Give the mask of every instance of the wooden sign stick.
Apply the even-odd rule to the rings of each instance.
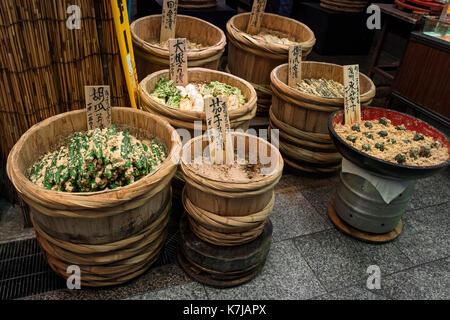
[[[345,124],[353,124],[361,121],[360,93],[359,74],[359,65],[348,65],[343,67],[344,89],[344,114]]]
[[[161,21],[160,44],[168,40],[176,37],[176,22],[177,14],[178,0],[164,0],[162,11]]]
[[[169,71],[170,79],[174,81],[174,86],[186,86],[188,83],[187,58],[187,51],[186,38],[179,38],[175,39],[169,39],[169,50],[170,62]]]
[[[302,46],[300,45],[293,45],[289,47],[288,70],[288,86],[293,87],[291,88],[296,88],[296,84],[301,82],[302,78],[301,74],[302,52]]]
[[[92,130],[96,128],[102,129],[111,126],[111,109],[110,90],[110,86],[107,85],[103,86],[99,85],[97,86],[85,86],[85,94],[86,106],[87,122],[88,130]]]
[[[247,27],[247,33],[251,34],[255,34],[259,33],[262,20],[262,16],[266,6],[267,0],[254,0],[253,4],[252,9]]]
[[[234,151],[232,138],[230,132],[230,124],[227,106],[227,98],[222,96],[216,97],[209,96],[204,99],[206,117],[208,137],[210,144],[210,150],[211,158],[214,163],[220,164],[224,163],[224,158],[227,164],[230,164],[234,162]]]

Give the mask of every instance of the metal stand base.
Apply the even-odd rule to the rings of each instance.
[[[371,243],[383,243],[388,242],[393,240],[399,236],[402,230],[402,220],[399,221],[396,227],[393,231],[387,233],[381,234],[375,234],[362,231],[354,228],[343,221],[338,215],[335,210],[334,205],[334,201],[335,200],[331,199],[328,205],[328,213],[329,217],[337,229],[359,240]]]

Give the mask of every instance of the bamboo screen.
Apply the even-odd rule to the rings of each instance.
[[[130,106],[122,69],[109,0],[1,0],[0,5],[0,143],[1,159],[0,189],[4,195],[6,190],[10,191],[4,169],[9,151],[24,132],[33,125],[56,114],[85,107],[84,94],[84,85],[106,84],[111,86],[111,105]],[[81,29],[68,29],[66,22],[73,12],[67,13],[67,8],[72,5],[77,5],[81,10]]]

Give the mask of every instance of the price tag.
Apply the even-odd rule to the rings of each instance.
[[[111,109],[110,90],[110,86],[106,85],[107,86],[85,86],[85,90],[86,110],[87,118],[88,130],[98,128],[102,129],[111,126]]]
[[[178,4],[178,0],[164,0],[162,11],[161,26],[160,39],[160,43],[167,41],[168,39],[175,38],[177,10]]]
[[[234,154],[233,143],[230,131],[230,125],[228,112],[227,108],[226,97],[221,96],[219,97],[206,97],[204,101],[206,117],[208,137],[210,144],[210,149],[211,159],[216,163],[223,164],[225,158],[226,163],[230,164],[234,162]]]
[[[254,0],[251,13],[250,12],[250,17],[249,22],[247,26],[247,33],[251,34],[255,34],[259,33],[262,20],[263,13],[265,9],[267,1],[268,0]]]
[[[186,38],[179,38],[175,39],[169,39],[169,48],[170,62],[169,71],[170,79],[174,81],[174,85],[179,86],[177,85],[185,86],[188,84],[187,61]]]
[[[296,84],[300,82],[302,78],[301,75],[302,50],[302,49],[301,45],[293,45],[289,47],[288,69],[288,85],[291,87],[296,88]]]
[[[351,124],[356,123],[361,121],[360,98],[359,70],[359,65],[348,65],[343,67],[344,77],[344,107],[345,111],[344,115],[345,119],[345,124]]]

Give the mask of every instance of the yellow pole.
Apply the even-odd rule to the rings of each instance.
[[[138,82],[135,63],[128,17],[127,6],[125,0],[111,0],[111,4],[117,38],[119,46],[121,59],[131,104],[134,109],[139,105],[139,99],[137,91]]]

